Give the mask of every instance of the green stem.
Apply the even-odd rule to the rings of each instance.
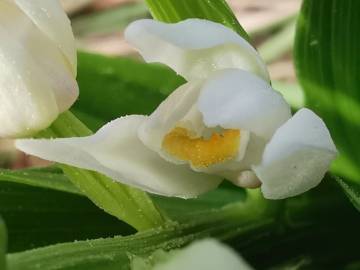
[[[146,193],[134,188],[124,185],[109,178],[101,174],[91,171],[77,168],[59,163],[60,167],[74,185],[99,207],[110,214],[129,224],[139,231],[164,225],[168,220],[159,211],[151,199]],[[53,138],[76,137],[88,136],[94,134],[87,127],[69,111],[60,115],[56,121],[47,129],[38,134],[36,138]]]

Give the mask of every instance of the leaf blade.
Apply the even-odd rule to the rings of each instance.
[[[238,33],[245,39],[249,40],[249,36],[237,20],[235,16],[225,0],[209,0],[205,1],[201,0],[184,0],[180,1],[176,0],[146,0],[146,4],[147,4],[153,17],[158,20],[169,23],[174,23],[191,18],[205,19],[224,24]]]
[[[54,167],[49,167],[47,168],[42,168],[15,170],[0,169],[0,181],[10,182],[15,183],[27,185],[35,187],[44,188],[71,193],[84,196],[68,179],[66,176],[64,176],[61,170]]]
[[[8,229],[9,240],[8,251],[13,252],[21,251],[27,249],[76,240],[85,240],[90,238],[109,237],[115,235],[125,235],[135,232],[130,226],[107,214],[96,206],[84,196],[80,196],[70,193],[16,183],[0,181],[0,213],[3,217],[7,225]]]
[[[360,21],[358,14],[360,7],[360,2],[352,0],[343,1],[339,0],[322,0],[316,1],[304,0],[298,22],[295,43],[295,64],[298,76],[306,95],[307,105],[323,118],[330,130],[340,153],[339,157],[334,164],[335,171],[346,178],[350,178],[360,181],[360,167],[358,166],[360,158],[360,147],[358,140],[360,133],[360,94],[358,90],[360,86],[359,74],[360,70],[360,58],[357,45],[360,40],[360,36],[355,34]]]

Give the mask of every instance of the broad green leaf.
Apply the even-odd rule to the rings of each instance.
[[[97,129],[107,122],[123,115],[132,114],[150,114],[166,97],[170,93],[179,86],[185,82],[182,78],[176,75],[174,71],[164,66],[155,64],[148,64],[132,59],[121,57],[115,58],[86,53],[78,53],[78,81],[80,89],[80,98],[75,104],[72,109],[77,116],[94,130]]]
[[[101,209],[123,221],[129,224],[138,230],[142,230],[151,228],[161,226],[166,220],[153,203],[148,194],[138,189],[117,182],[97,172],[78,168],[63,164],[58,165],[71,182],[84,194]],[[54,121],[50,127],[36,135],[39,138],[55,138],[90,136],[93,132],[69,111],[63,113]]]
[[[174,23],[191,18],[197,18],[209,20],[223,24],[231,28],[247,40],[249,40],[248,34],[246,32],[238,22],[234,14],[228,5],[225,0],[180,0],[145,0],[153,17],[157,20],[170,23]]]
[[[27,185],[35,187],[46,188],[59,191],[62,191],[75,194],[82,194],[68,179],[59,168],[53,167],[48,167],[46,168],[23,169],[21,170],[12,170],[0,169],[0,182],[9,182]]]
[[[135,231],[130,226],[107,214],[96,206],[84,196],[79,196],[71,193],[58,191],[21,184],[4,181],[0,181],[0,215],[2,215],[7,225],[9,238],[8,247],[9,252],[14,252],[47,245],[77,240],[83,240],[102,237],[110,237],[114,235],[127,235]]]
[[[171,219],[182,222],[191,220],[195,215],[208,211],[219,209],[229,204],[244,201],[246,197],[246,192],[242,189],[234,186],[225,182],[221,186],[214,190],[202,195],[195,199],[188,199],[186,200],[178,198],[164,197],[160,196],[152,195],[153,200],[162,208]]]
[[[295,62],[298,76],[306,95],[307,106],[311,108],[323,118],[328,126],[334,139],[340,154],[334,165],[334,170],[339,174],[347,178],[360,181],[360,146],[359,142],[360,132],[360,60],[359,47],[360,37],[357,33],[360,22],[359,12],[360,8],[360,0],[304,0],[298,21],[295,48]]]
[[[5,224],[3,220],[0,215],[0,269],[6,270],[6,261],[7,243],[7,233]]]
[[[344,179],[337,178],[336,180],[343,189],[345,193],[348,197],[354,206],[360,211],[360,184],[348,181],[342,180]]]

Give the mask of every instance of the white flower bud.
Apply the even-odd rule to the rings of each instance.
[[[67,110],[74,102],[78,95],[78,88],[76,80],[76,48],[70,22],[60,4],[57,0],[39,0],[35,1],[21,0],[6,0],[0,2],[0,120],[1,124],[0,137],[20,137],[32,134],[49,126],[57,117],[61,113]]]
[[[139,257],[135,257],[132,262],[131,269],[134,270],[184,270],[182,269],[191,270],[217,270],[221,269],[232,270],[251,270],[253,269],[242,257],[229,247],[214,239],[202,239],[204,240],[199,240],[181,249],[173,250],[167,252],[159,250],[146,259]]]

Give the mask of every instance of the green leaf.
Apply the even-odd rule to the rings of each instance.
[[[130,226],[107,214],[96,206],[88,199],[84,196],[81,196],[71,193],[53,190],[36,186],[30,186],[26,184],[12,183],[12,177],[7,181],[0,181],[0,215],[2,215],[7,225],[9,238],[9,244],[8,248],[9,252],[14,252],[48,245],[77,240],[83,240],[102,237],[110,237],[114,235],[127,235],[135,231]]]
[[[229,204],[240,202],[245,200],[246,196],[245,190],[224,182],[221,186],[216,189],[205,194],[201,195],[195,199],[184,199],[152,195],[153,200],[162,208],[171,219],[181,222],[189,221],[195,216],[204,212],[219,209]]]
[[[78,53],[78,81],[81,93],[79,99],[71,110],[94,131],[107,122],[124,115],[131,114],[150,114],[166,97],[170,93],[186,81],[184,79],[176,75],[174,71],[164,66],[156,64],[148,64],[128,58],[115,57],[108,57],[86,53]]]
[[[57,165],[62,169],[64,173],[74,185],[100,208],[112,215],[129,224],[138,230],[142,230],[161,226],[166,222],[166,218],[158,210],[147,193],[132,187],[117,182],[108,177],[97,172],[78,168],[63,164]],[[84,124],[69,111],[61,114],[52,124],[49,128],[37,134],[37,138],[56,138],[75,137],[88,136],[94,134]]]
[[[348,197],[357,210],[359,210],[360,212],[360,185],[357,183],[352,182],[344,180],[340,178],[337,178],[336,180],[343,189],[345,193]]]
[[[239,23],[231,9],[227,4],[225,0],[180,0],[145,0],[153,17],[158,20],[169,23],[174,23],[191,18],[197,18],[209,20],[223,24],[231,28],[244,38],[249,40],[249,36]]]
[[[138,231],[161,226],[166,222],[166,218],[161,214],[147,193],[132,187],[122,184],[96,172],[80,169],[65,165],[59,165],[72,183],[99,207],[108,213],[129,224],[138,230]]]
[[[298,21],[295,48],[295,58],[297,73],[306,95],[307,105],[322,117],[328,126],[334,139],[340,154],[334,165],[334,171],[346,178],[360,180],[360,146],[358,138],[360,137],[360,63],[358,26],[360,25],[360,18],[359,14],[360,4],[359,0],[304,0]]]
[[[6,261],[7,243],[7,233],[5,224],[3,220],[0,215],[0,269],[6,270]]]
[[[53,167],[49,167],[45,168],[36,168],[32,169],[12,170],[0,169],[0,183],[2,181],[15,183],[27,185],[35,187],[46,188],[59,191],[62,191],[75,194],[82,194],[68,179],[59,168]]]

